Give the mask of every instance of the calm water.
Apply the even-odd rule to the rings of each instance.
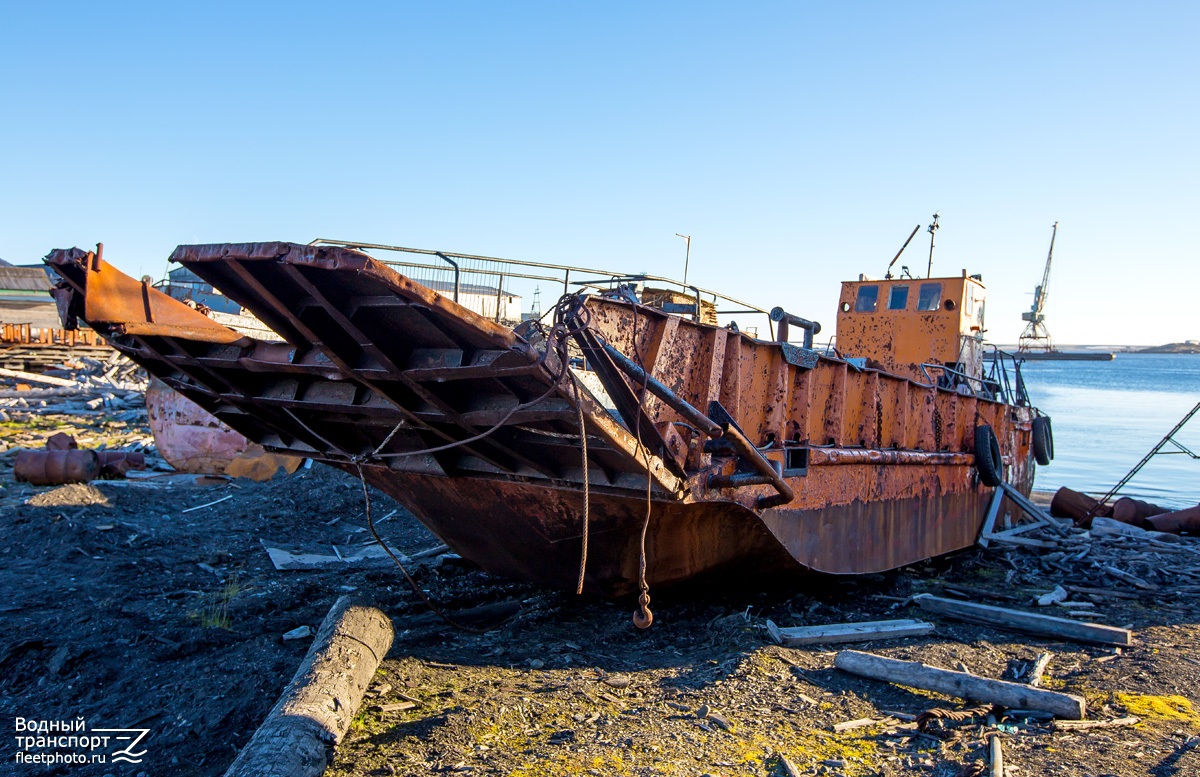
[[[1048,467],[1039,467],[1034,488],[1052,491],[1062,486],[1093,493],[1105,493],[1122,478],[1200,399],[1200,355],[1152,355],[1118,354],[1113,362],[1026,362],[1022,369],[1033,405],[1052,417],[1055,440],[1055,458]],[[1169,506],[1184,507],[1200,503],[1200,461],[1185,455],[1159,455],[1153,458],[1120,493]],[[1175,437],[1200,455],[1200,412]],[[1169,445],[1163,450],[1178,450]]]

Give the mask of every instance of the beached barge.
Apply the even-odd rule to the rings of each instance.
[[[771,339],[714,323],[716,295],[688,286],[679,293],[658,293],[620,276],[580,285],[593,293],[563,294],[551,322],[512,327],[452,301],[354,246],[274,243],[180,246],[171,257],[261,319],[280,339],[250,338],[118,271],[97,252],[57,249],[45,259],[64,279],[54,292],[66,327],[83,319],[148,371],[253,441],[275,450],[316,458],[357,474],[402,503],[457,552],[493,572],[575,589],[587,538],[585,590],[616,595],[721,570],[753,576],[794,569],[843,574],[879,572],[966,547],[975,542],[996,483],[1002,479],[1028,494],[1037,457],[1046,461],[1044,421],[1003,371],[982,374],[982,283],[971,277],[850,282],[842,285],[835,356],[811,347],[818,325],[778,309],[771,312]],[[455,287],[464,256],[427,252],[454,265]]]

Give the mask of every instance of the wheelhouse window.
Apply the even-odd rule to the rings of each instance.
[[[875,312],[877,306],[879,287],[874,285],[859,287],[855,308],[855,312]]]
[[[941,305],[942,289],[942,283],[926,283],[920,285],[917,309],[921,311],[935,311],[939,309]]]
[[[909,287],[905,285],[893,286],[890,290],[888,306],[888,310],[902,310],[906,309],[908,302]]]

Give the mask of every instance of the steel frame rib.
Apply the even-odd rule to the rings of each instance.
[[[448,420],[473,436],[479,431],[442,398],[408,376],[355,324],[314,285],[296,265],[284,263],[282,267],[287,275],[317,304],[321,306],[364,350],[368,351],[387,367],[395,372],[396,380],[422,399],[439,408]],[[485,438],[477,442],[501,453],[552,478],[560,478],[560,473],[493,439]],[[510,466],[505,466],[477,452],[482,458],[509,471],[516,471]],[[522,399],[505,384],[506,389],[520,403]]]

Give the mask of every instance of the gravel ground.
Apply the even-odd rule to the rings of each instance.
[[[1010,774],[1181,775],[1200,773],[1197,732],[1199,601],[1193,593],[1147,595],[1063,563],[1039,564],[1039,549],[974,549],[884,575],[849,578],[812,577],[786,587],[761,588],[752,579],[654,591],[655,625],[643,633],[631,625],[632,602],[587,598],[491,576],[451,556],[418,567],[416,580],[449,613],[467,617],[482,604],[507,617],[483,634],[458,631],[427,612],[390,562],[372,561],[319,571],[278,571],[261,542],[326,551],[360,544],[366,536],[360,482],[321,464],[266,483],[206,481],[170,476],[51,489],[12,482],[10,452],[0,457],[0,674],[0,717],[14,730],[17,720],[86,721],[89,728],[148,728],[141,764],[18,765],[15,733],[0,748],[0,773],[40,775],[220,775],[253,733],[302,659],[310,640],[283,640],[282,634],[304,624],[316,629],[331,603],[347,591],[375,602],[394,618],[398,637],[348,735],[336,750],[329,774],[698,775],[837,774],[981,774],[988,733],[1000,733]],[[1096,597],[1099,621],[1136,630],[1135,645],[1122,651],[1051,641],[936,618],[934,635],[855,645],[864,650],[996,678],[1020,676],[1043,651],[1052,655],[1044,686],[1084,695],[1095,720],[1137,715],[1137,726],[1065,733],[1030,718],[973,719],[920,733],[905,719],[931,708],[962,709],[961,700],[850,676],[833,668],[833,648],[783,648],[766,638],[765,619],[786,626],[922,616],[905,599],[924,590],[954,596],[953,585],[973,586],[1025,605],[1059,583],[1099,586],[1137,595],[1133,598]],[[395,547],[412,554],[438,541],[384,495],[371,496],[381,530]],[[0,426],[0,437],[27,445],[68,422],[80,429],[91,421],[17,416]],[[870,718],[878,722],[837,732],[836,724]],[[406,699],[417,703],[406,711],[389,707]],[[975,592],[970,598],[1004,605]]]

